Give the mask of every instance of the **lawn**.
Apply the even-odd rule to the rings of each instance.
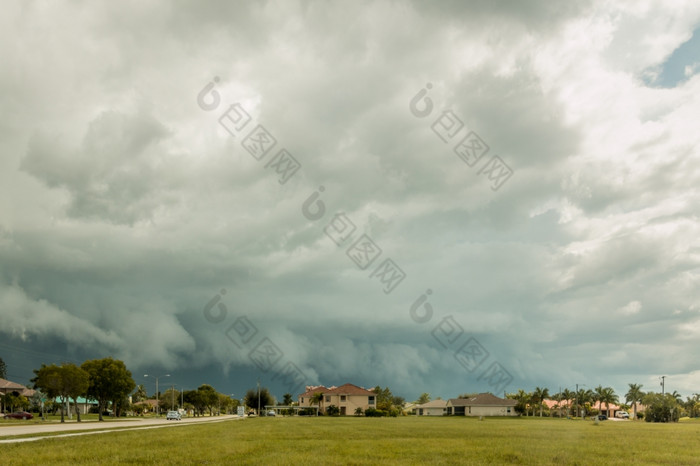
[[[533,464],[700,464],[700,423],[693,421],[670,424],[607,421],[595,426],[592,422],[554,419],[508,419],[488,418],[484,420],[457,417],[419,418],[410,416],[399,418],[260,418],[210,424],[193,425],[149,431],[133,431],[54,439],[49,438],[36,442],[0,445],[0,456],[5,464],[56,463],[102,463],[247,464]]]

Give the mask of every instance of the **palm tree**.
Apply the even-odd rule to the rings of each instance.
[[[323,393],[321,392],[317,392],[312,395],[309,401],[309,403],[313,405],[314,404],[318,405],[318,406],[320,410],[320,405],[323,400]],[[319,410],[317,408],[317,415],[318,417],[318,412]]]
[[[576,394],[576,397],[578,401],[577,411],[577,415],[579,414],[581,405],[584,405],[592,400],[594,396],[592,391],[590,389],[586,389],[580,388]]]
[[[634,384],[628,383],[629,389],[625,396],[627,403],[632,403],[633,407],[633,419],[637,420],[637,403],[641,403],[642,399],[645,394],[641,389],[643,385],[641,384]]]
[[[688,413],[688,416],[692,418],[696,416],[696,405],[700,399],[700,395],[696,393],[691,398],[690,396],[686,397],[686,402],[683,404],[686,409]]]
[[[561,397],[565,402],[566,400],[567,410],[567,417],[570,413],[570,404],[571,400],[575,398],[575,393],[567,388],[561,393]]]
[[[599,414],[601,410],[602,412],[602,407],[603,399],[605,395],[604,393],[604,389],[602,385],[598,385],[594,390],[594,402],[597,402]]]
[[[612,403],[618,404],[619,400],[618,396],[612,387],[605,387],[603,390],[603,397],[600,402],[606,402],[606,409],[608,417],[610,413],[609,408],[609,404]]]
[[[540,417],[542,417],[543,409],[543,402],[549,395],[548,388],[544,388],[536,387],[532,395],[533,401],[539,404],[539,411]]]
[[[682,395],[675,390],[671,394],[671,395],[678,403],[682,403]]]
[[[147,392],[143,384],[141,384],[137,386],[135,391],[132,397],[133,402],[136,403],[143,400],[147,399]]]
[[[528,404],[530,401],[530,394],[521,389],[520,388],[516,394],[509,395],[509,397],[517,401],[518,403],[517,408],[522,409],[526,416],[528,416]]]

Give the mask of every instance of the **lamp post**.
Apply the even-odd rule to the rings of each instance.
[[[156,398],[157,402],[156,409],[156,415],[158,418],[159,414],[159,401],[158,382],[160,377],[168,377],[171,375],[169,374],[165,374],[167,375],[155,376],[151,375],[151,377],[155,377],[156,381]],[[144,373],[144,377],[149,377],[149,375]]]

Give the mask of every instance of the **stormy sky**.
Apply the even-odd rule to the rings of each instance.
[[[164,384],[191,389],[205,382],[238,397],[259,380],[279,397],[311,384],[385,386],[410,400],[425,392],[446,398],[467,392],[527,389],[611,386],[623,395],[629,382],[659,391],[659,376],[666,375],[666,391],[700,392],[700,223],[700,130],[700,3],[692,1],[319,2],[282,0],[275,2],[3,2],[0,31],[0,351],[11,379],[25,384],[40,364],[111,356],[124,360],[138,382],[154,390],[152,375],[171,374]]]

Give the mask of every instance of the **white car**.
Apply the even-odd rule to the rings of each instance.
[[[615,417],[622,419],[629,419],[629,417],[630,417],[628,413],[624,411],[619,411],[615,413]]]
[[[177,411],[169,411],[166,416],[166,420],[181,420],[181,416],[179,412]]]

